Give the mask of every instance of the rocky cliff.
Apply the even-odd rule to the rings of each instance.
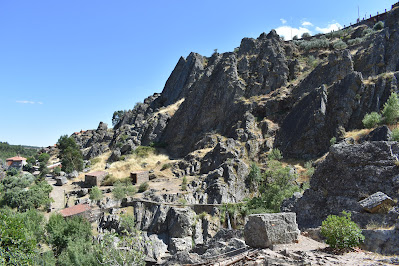
[[[110,162],[118,160],[122,155],[129,154],[140,145],[162,145],[170,157],[179,160],[173,167],[173,173],[177,176],[189,175],[199,177],[192,187],[200,188],[202,194],[194,195],[192,201],[214,203],[239,201],[250,194],[243,181],[248,172],[248,162],[253,161],[263,162],[266,152],[273,148],[280,148],[285,158],[314,159],[329,151],[331,137],[342,140],[346,131],[362,127],[362,119],[366,113],[380,110],[392,91],[396,91],[399,74],[398,21],[399,9],[388,12],[384,28],[376,30],[364,25],[351,27],[338,32],[297,41],[283,41],[274,30],[267,34],[263,33],[257,39],[244,38],[236,51],[221,54],[215,53],[209,58],[192,52],[187,58],[180,58],[161,93],[156,93],[126,112],[112,130],[101,123],[97,129],[74,135],[88,160],[108,150],[112,151]]]

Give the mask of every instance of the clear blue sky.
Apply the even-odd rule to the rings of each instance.
[[[345,25],[356,20],[359,6],[361,17],[388,9],[395,1],[380,0],[332,1],[202,1],[170,0],[166,1],[100,0],[22,0],[12,1],[2,0],[0,6],[0,140],[15,144],[46,146],[55,144],[60,136],[84,129],[96,128],[101,120],[111,125],[112,113],[117,110],[132,109],[135,103],[156,92],[161,92],[166,81],[180,56],[186,56],[193,51],[209,57],[215,48],[220,52],[233,51],[243,37],[257,37],[263,32],[276,28],[289,39],[291,33],[309,31],[314,34],[327,29]]]

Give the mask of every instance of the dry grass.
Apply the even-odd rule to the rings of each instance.
[[[357,142],[362,137],[370,133],[373,129],[361,129],[359,130],[355,130],[347,132],[346,132],[344,137],[347,138],[352,138]]]
[[[120,179],[128,177],[132,171],[153,170],[157,175],[160,170],[163,164],[173,164],[175,161],[170,160],[166,154],[156,153],[150,153],[148,157],[144,158],[139,157],[133,154],[126,156],[126,160],[115,162],[111,164],[109,169],[106,170],[108,173],[118,179]],[[104,171],[106,164],[111,152],[108,152],[101,155],[95,159],[96,163],[91,167],[91,172],[98,171]],[[165,170],[161,172],[161,176],[167,177],[172,175],[171,171]],[[82,173],[79,178],[82,180],[84,179],[84,173]]]
[[[175,103],[162,108],[157,112],[153,114],[154,117],[159,114],[163,113],[167,113],[171,116],[173,116],[178,109],[179,109],[180,105],[184,102],[185,98],[183,98],[181,99]]]

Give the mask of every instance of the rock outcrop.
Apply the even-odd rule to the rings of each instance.
[[[368,223],[372,222],[383,225],[393,225],[399,216],[397,207],[390,210],[385,214],[376,213],[372,214],[364,211],[359,201],[377,192],[382,192],[392,198],[398,198],[399,180],[399,168],[396,160],[394,156],[399,154],[399,145],[397,142],[375,141],[377,142],[366,142],[352,145],[342,142],[331,147],[328,155],[316,170],[310,182],[310,189],[306,190],[302,197],[298,199],[291,211],[297,212],[297,219],[298,223],[301,228],[308,228],[320,226],[322,221],[329,215],[333,214],[337,215],[344,210],[352,212],[352,219],[362,227],[365,228]]]

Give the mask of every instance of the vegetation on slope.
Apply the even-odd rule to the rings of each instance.
[[[5,159],[19,155],[23,157],[29,157],[33,156],[37,153],[38,149],[39,148],[34,147],[30,147],[18,145],[11,145],[6,142],[0,142],[0,159],[5,160]]]

